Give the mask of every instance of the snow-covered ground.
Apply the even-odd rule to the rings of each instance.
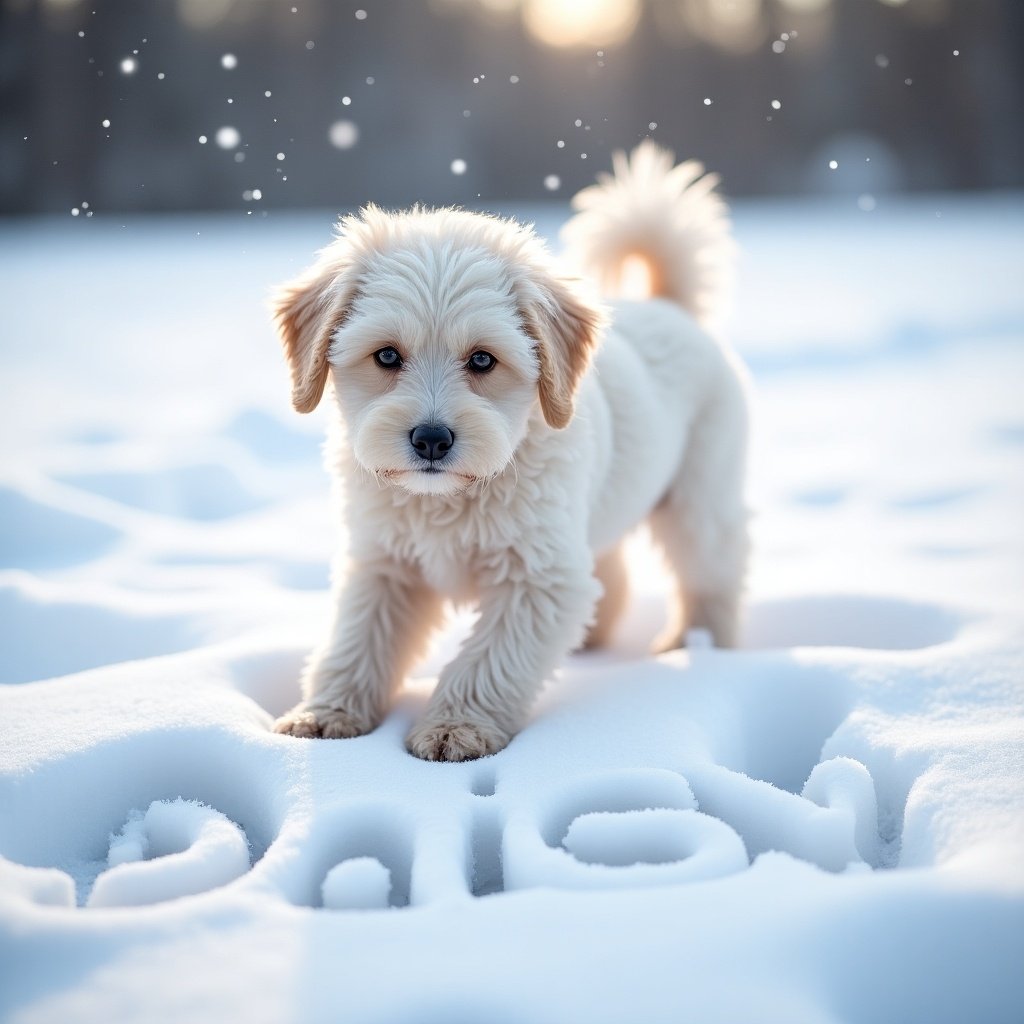
[[[420,763],[402,749],[406,726],[467,623],[456,617],[392,715],[374,735],[350,741],[302,741],[270,734],[269,721],[296,699],[299,664],[325,623],[332,528],[318,449],[323,420],[290,413],[283,365],[265,313],[265,293],[328,239],[329,215],[7,223],[0,233],[0,375],[0,797],[0,1017],[8,1022],[305,1020],[432,1023],[585,1021],[1020,1021],[1024,994],[1024,203],[1021,197],[883,201],[869,214],[851,204],[740,204],[735,219],[744,254],[733,334],[758,387],[752,495],[758,511],[745,650],[644,655],[660,624],[662,578],[642,538],[636,542],[634,604],[612,652],[574,657],[547,690],[528,728],[499,756],[462,765]],[[553,237],[565,209],[520,210]]]

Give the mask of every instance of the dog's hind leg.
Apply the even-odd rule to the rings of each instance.
[[[598,556],[595,563],[594,574],[603,587],[603,593],[596,606],[594,618],[583,644],[584,650],[607,646],[610,641],[612,632],[625,607],[628,596],[628,573],[622,543]]]
[[[744,498],[746,423],[741,391],[730,389],[695,422],[684,459],[664,498],[649,516],[653,537],[661,548],[675,583],[677,607],[663,635],[656,642],[656,650],[663,651],[684,646],[688,629],[707,628],[718,647],[731,647],[737,644],[740,608],[749,553],[748,516]]]

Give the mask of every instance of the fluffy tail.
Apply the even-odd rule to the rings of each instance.
[[[674,166],[674,154],[646,139],[628,156],[623,150],[613,154],[614,175],[600,174],[597,184],[581,190],[571,202],[577,213],[561,231],[569,256],[585,273],[595,278],[606,294],[630,297],[662,296],[678,303],[703,323],[715,318],[731,280],[734,252],[726,203],[714,190],[719,180],[716,174],[705,174],[703,165],[693,160]]]

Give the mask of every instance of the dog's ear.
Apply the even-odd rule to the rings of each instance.
[[[568,425],[574,413],[576,389],[589,364],[592,352],[606,323],[606,314],[600,307],[585,298],[570,280],[546,274],[539,290],[541,294],[534,301],[525,303],[524,315],[528,332],[534,339],[540,365],[539,396],[542,412],[549,426],[560,429]]]
[[[344,320],[355,294],[358,282],[358,272],[348,240],[340,237],[320,253],[316,262],[294,280],[276,289],[270,302],[291,374],[293,406],[299,413],[308,413],[315,409],[321,399],[327,379],[329,346],[334,333]]]

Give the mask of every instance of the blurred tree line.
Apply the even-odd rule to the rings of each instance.
[[[348,206],[372,200],[387,204],[528,200],[568,195],[609,165],[609,152],[649,135],[719,171],[732,195],[1020,187],[1024,182],[1024,2],[1014,0],[634,0],[635,15],[624,38],[590,45],[554,47],[530,31],[523,0],[3,0],[0,9],[0,209],[2,213]]]

